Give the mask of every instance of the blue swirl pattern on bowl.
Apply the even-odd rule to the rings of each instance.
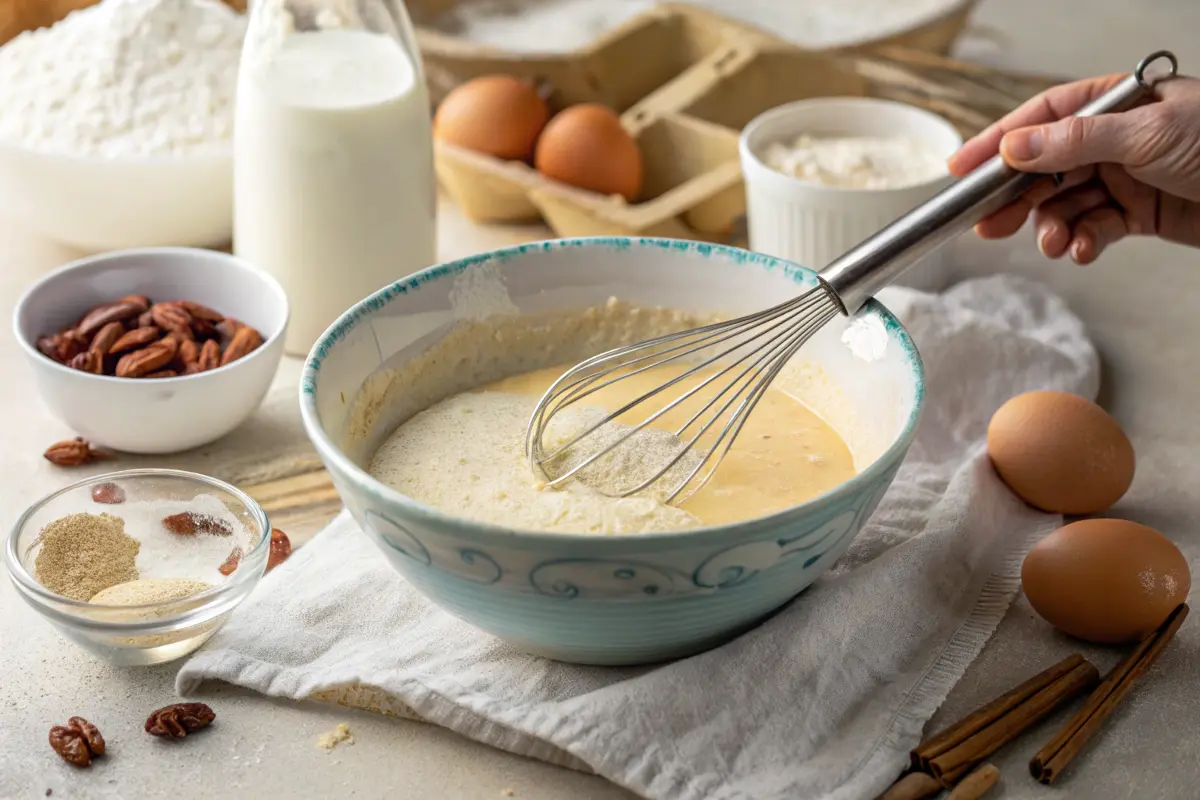
[[[646,663],[691,654],[723,642],[772,613],[812,583],[840,557],[885,494],[914,435],[922,400],[923,375],[920,361],[905,331],[885,309],[873,302],[861,313],[880,317],[903,368],[910,404],[893,441],[857,477],[800,506],[747,522],[678,532],[613,536],[518,531],[458,518],[407,498],[370,477],[337,443],[348,404],[370,373],[384,364],[399,348],[385,343],[372,321],[389,315],[447,310],[447,291],[455,275],[482,264],[496,265],[526,294],[512,296],[517,305],[546,286],[597,283],[597,298],[610,291],[608,273],[635,258],[670,275],[703,262],[733,283],[743,282],[738,270],[778,273],[796,293],[815,284],[815,273],[785,262],[733,248],[667,239],[605,239],[545,241],[436,266],[384,289],[348,311],[319,341],[308,358],[301,384],[301,407],[306,428],[351,513],[398,571],[418,590],[449,612],[528,651],[566,661],[596,664]],[[643,303],[634,274],[621,298]],[[532,281],[522,277],[523,271],[538,272]]]

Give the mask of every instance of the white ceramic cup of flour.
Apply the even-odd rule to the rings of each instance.
[[[934,153],[946,159],[964,143],[958,131],[944,118],[913,106],[886,100],[850,97],[808,99],[777,107],[756,117],[742,131],[739,147],[747,197],[747,218],[750,249],[818,270],[950,184],[953,180],[949,173],[932,180],[901,188],[867,189],[824,186],[779,172],[763,162],[762,153],[773,143],[790,143],[803,134],[818,137],[902,137],[920,141]],[[927,291],[939,291],[948,284],[953,270],[949,248],[940,248],[912,267],[896,283]]]

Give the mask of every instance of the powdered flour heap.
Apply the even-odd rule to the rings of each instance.
[[[52,27],[24,32],[0,48],[0,140],[41,152],[108,157],[170,155],[225,150],[232,136],[234,96],[245,25],[244,18],[217,0],[104,0],[98,4],[71,14]]]

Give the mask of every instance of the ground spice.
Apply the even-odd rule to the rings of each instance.
[[[40,533],[37,541],[42,546],[35,560],[35,577],[44,587],[60,595],[86,602],[103,589],[138,579],[136,560],[141,544],[124,532],[124,519],[108,514],[75,513],[51,522]]]
[[[90,598],[90,602],[97,604],[123,606],[141,605],[168,602],[181,599],[200,593],[212,587],[207,582],[183,578],[147,578],[119,584],[105,589]]]
[[[147,578],[119,584],[108,588],[90,598],[90,603],[108,606],[136,606],[164,603],[183,599],[212,588],[212,584],[203,581],[186,578]],[[214,631],[222,618],[168,632],[132,637],[115,637],[110,640],[113,645],[152,648],[198,639],[202,641]],[[160,608],[132,609],[123,612],[103,611],[100,617],[109,622],[136,623],[149,622],[180,612],[173,607]]]

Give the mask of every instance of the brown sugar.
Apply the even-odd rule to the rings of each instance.
[[[110,587],[139,579],[136,562],[141,543],[124,533],[124,519],[108,514],[75,513],[51,522],[41,532],[38,538],[41,548],[35,559],[35,577],[44,587],[58,594],[75,600],[88,601],[99,592]]]

